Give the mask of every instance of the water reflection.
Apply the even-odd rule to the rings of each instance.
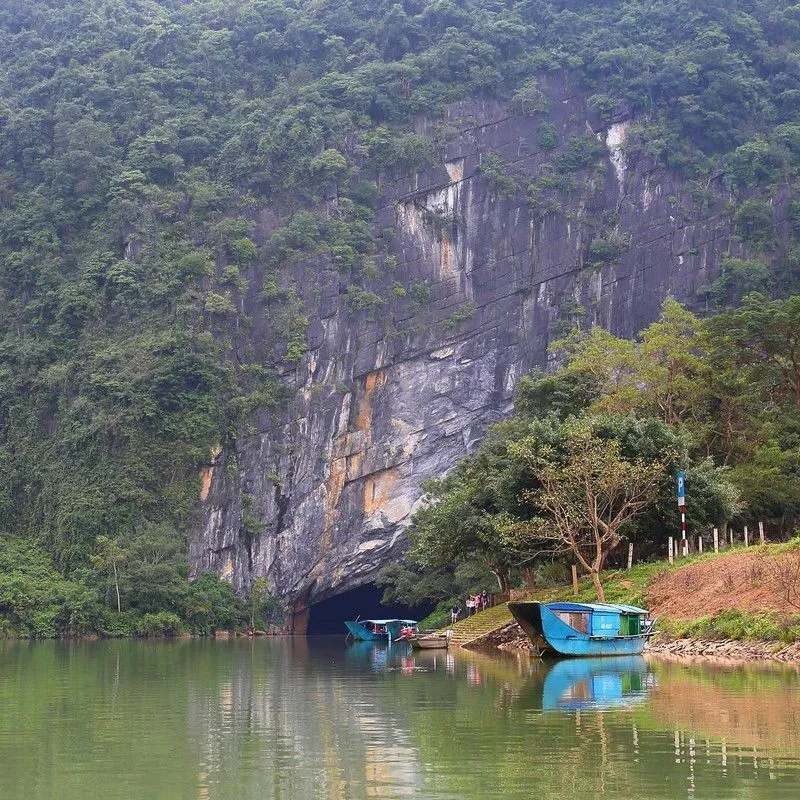
[[[654,675],[648,671],[644,658],[640,656],[579,659],[563,659],[550,664],[542,689],[543,697],[542,706],[545,711],[586,710],[605,710],[630,706],[646,701],[655,683]]]
[[[800,751],[800,673],[799,669],[767,664],[734,665],[709,662],[701,664],[663,660],[658,662],[659,685],[651,700],[651,711],[661,724],[725,742],[732,742],[755,753],[785,754],[796,756]]]
[[[345,648],[339,639],[272,639],[263,641],[59,644],[0,643],[0,797],[85,800],[137,797],[284,800],[327,798],[517,799],[585,796],[616,800],[665,800],[679,797],[782,798],[793,796],[800,782],[800,682],[796,671],[680,665],[638,658],[545,662],[524,655],[503,657],[454,651],[421,651],[361,643]]]

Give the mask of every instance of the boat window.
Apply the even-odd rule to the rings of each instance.
[[[633,636],[641,634],[640,625],[640,619],[639,615],[629,614],[622,614],[620,618],[620,635],[625,636]]]
[[[561,621],[578,631],[584,633],[589,633],[589,613],[582,611],[556,611],[555,614]]]
[[[603,636],[615,636],[619,635],[620,617],[619,613],[596,612],[592,616],[592,635]]]

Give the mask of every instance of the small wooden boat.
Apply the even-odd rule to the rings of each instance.
[[[416,621],[412,620],[390,619],[359,619],[352,621],[345,621],[346,628],[356,641],[392,641],[399,636],[401,628],[408,625],[417,625]]]
[[[643,651],[647,638],[652,635],[653,622],[645,609],[630,605],[601,603],[586,604],[563,602],[546,604],[530,601],[509,603],[508,607],[521,627],[541,654],[568,656],[604,656],[637,655]]]
[[[449,638],[447,635],[433,634],[416,635],[406,639],[410,644],[413,649],[447,649],[449,642]]]

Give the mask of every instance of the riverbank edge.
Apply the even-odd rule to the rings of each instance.
[[[170,641],[194,639],[202,640],[217,639],[221,640],[242,638],[249,639],[268,637],[292,636],[293,635],[279,630],[274,631],[218,630],[212,633],[204,634],[185,632],[172,635],[164,634],[106,634],[95,632],[39,637],[4,632],[0,632],[0,641],[41,641],[86,642],[124,640],[151,641]]]
[[[776,661],[786,663],[800,663],[800,642],[786,644],[780,641],[740,640],[727,639],[721,640],[682,638],[670,638],[663,635],[656,635],[648,643],[645,649],[645,655],[649,654],[733,661],[739,662]],[[485,652],[529,652],[533,655],[533,649],[529,640],[516,623],[512,623],[465,644],[464,649]]]

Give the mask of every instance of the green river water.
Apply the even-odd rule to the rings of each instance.
[[[182,798],[289,800],[312,798],[589,798],[714,798],[800,798],[800,675],[796,669],[759,666],[689,665],[651,659],[596,660],[548,664],[526,657],[433,652],[414,655],[403,645],[388,649],[364,645],[346,646],[339,637],[213,641],[0,642],[0,799],[87,800]]]

